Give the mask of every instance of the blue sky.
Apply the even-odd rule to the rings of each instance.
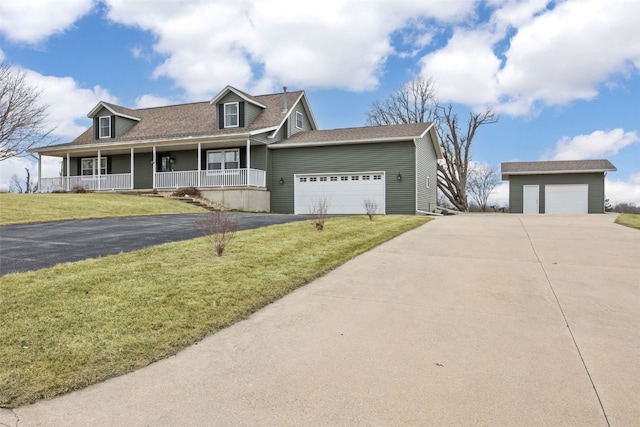
[[[502,161],[607,158],[619,169],[607,176],[606,196],[615,202],[640,202],[640,45],[635,17],[640,16],[639,0],[496,1],[398,0],[249,1],[95,0],[23,0],[0,3],[0,58],[26,71],[30,81],[42,89],[59,142],[69,142],[90,125],[86,115],[101,99],[131,108],[208,100],[228,84],[256,95],[281,91],[284,84],[291,90],[305,90],[321,129],[362,126],[369,106],[418,74],[435,78],[438,99],[452,103],[461,115],[489,105],[501,115],[499,123],[481,128],[474,142],[473,161],[498,167]],[[31,160],[17,159],[0,164],[0,185],[8,183],[12,174],[34,166]],[[55,176],[59,165],[50,158],[45,164],[43,176]],[[506,200],[506,185],[500,186],[493,197],[498,201]]]

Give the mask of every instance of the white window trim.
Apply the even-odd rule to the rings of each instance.
[[[79,175],[83,178],[80,178],[84,180],[97,179],[97,165],[98,167],[97,157],[91,157],[87,158],[81,158],[81,161]],[[107,158],[102,156],[101,155],[101,160],[100,165],[101,169],[104,169],[104,173],[101,172],[101,179],[104,179],[107,174]],[[83,173],[85,169],[83,167],[84,160],[88,160],[92,161],[92,174],[86,175]]]
[[[428,176],[426,176],[426,188],[428,189],[432,188],[430,186],[430,177]]]
[[[206,150],[206,169],[208,175],[212,175],[218,173],[234,174],[238,174],[240,169],[240,149],[228,149],[224,150]],[[237,152],[237,158],[238,168],[227,169],[225,166],[225,152]],[[209,153],[221,153],[222,160],[221,165],[221,169],[209,169]]]
[[[100,116],[98,119],[98,135],[100,139],[107,138],[111,138],[111,117],[109,116]],[[102,135],[102,131],[103,127],[101,123],[103,119],[107,119],[108,123],[107,130],[108,128],[108,135]]]
[[[303,123],[304,117],[302,113],[298,111],[296,111],[296,121],[295,125],[297,129],[303,129]],[[298,125],[298,120],[300,123],[300,125]]]
[[[232,102],[230,103],[224,103],[223,106],[224,124],[224,128],[228,128],[239,127],[239,118],[240,114],[239,107],[239,102]],[[227,122],[227,106],[231,106],[229,105],[235,105],[236,107],[236,124],[234,125],[229,125]]]

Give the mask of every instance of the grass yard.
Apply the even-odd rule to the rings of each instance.
[[[215,332],[236,322],[356,256],[404,232],[430,221],[425,216],[377,216],[372,222],[363,216],[328,218],[323,232],[319,232],[307,221],[238,232],[221,258],[216,256],[207,238],[167,244],[129,253],[61,265],[35,272],[6,275],[0,279],[0,406],[12,408],[65,393],[132,371],[169,356]]]
[[[142,197],[131,195],[95,193],[75,194],[66,193],[60,194],[45,193],[41,194],[0,194],[0,225],[63,220],[125,216],[188,213],[202,213],[203,209],[174,200],[157,197]]]
[[[618,224],[633,228],[640,229],[640,214],[634,214],[622,213],[616,218],[615,222]]]

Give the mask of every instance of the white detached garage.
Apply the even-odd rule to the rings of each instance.
[[[510,162],[501,164],[502,180],[509,180],[509,208],[511,213],[538,214],[572,214],[603,213],[605,198],[605,176],[607,172],[617,170],[608,160],[595,160],[561,161],[527,162]]]

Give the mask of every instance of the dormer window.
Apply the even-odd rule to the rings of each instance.
[[[303,129],[303,115],[300,111],[296,112],[296,128],[299,129]]]
[[[238,127],[239,108],[238,101],[233,103],[224,103],[224,128],[231,127]]]
[[[102,116],[104,117],[99,117],[99,138],[110,138],[111,136],[111,117],[109,116]]]

